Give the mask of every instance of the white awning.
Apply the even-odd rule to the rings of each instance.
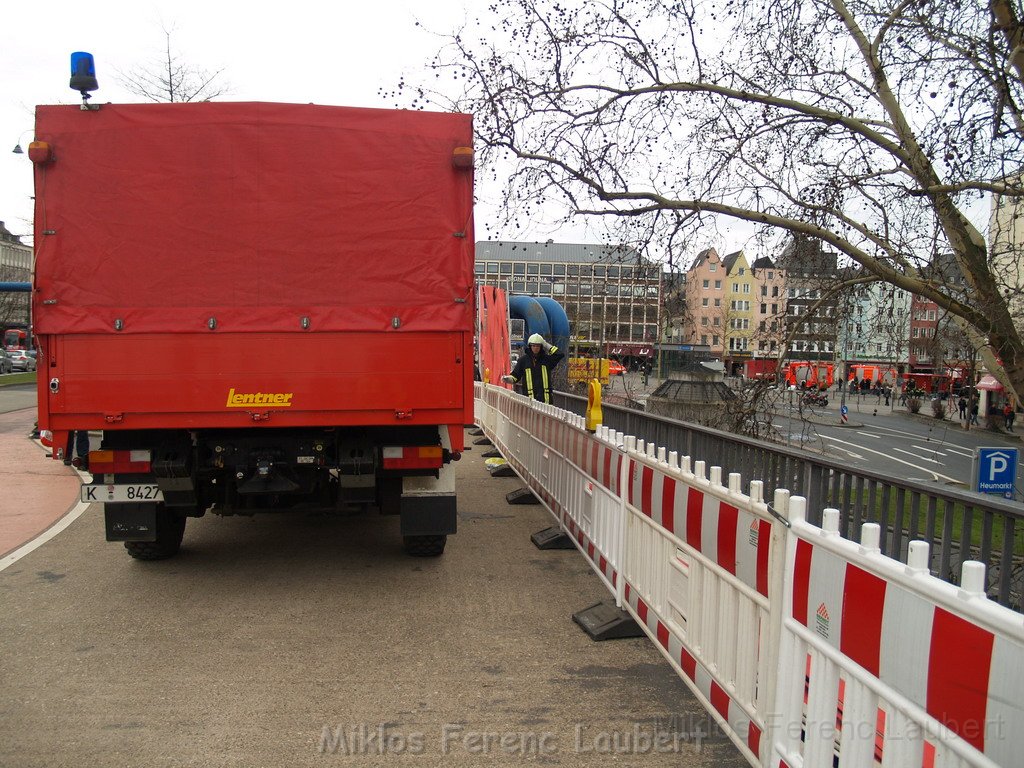
[[[988,391],[1003,391],[1003,387],[993,375],[987,374],[981,378],[977,385],[977,389]]]

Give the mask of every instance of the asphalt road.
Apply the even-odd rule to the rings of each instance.
[[[773,420],[779,434],[794,447],[801,446],[856,467],[891,476],[965,488],[970,486],[972,471],[972,460],[978,447],[1021,447],[1020,434],[1010,435],[976,427],[966,431],[958,418],[938,420],[929,414],[911,415],[902,407],[888,408],[871,397],[861,402],[848,400],[850,427],[839,426],[839,402],[832,397],[827,408],[810,410],[810,422],[801,419],[798,413],[780,414]],[[1018,488],[1024,489],[1024,463],[1018,467]],[[1018,424],[1018,433],[1024,430],[1024,426]]]
[[[459,464],[459,532],[440,559],[411,559],[401,553],[395,518],[279,515],[190,521],[181,555],[167,562],[142,563],[131,560],[120,545],[104,542],[101,509],[92,506],[63,532],[0,574],[0,766],[233,766],[520,765],[525,759],[543,765],[745,766],[733,745],[720,735],[708,737],[709,718],[655,647],[645,639],[592,643],[569,618],[572,613],[607,596],[603,587],[576,551],[537,551],[528,534],[550,524],[543,507],[505,505],[504,495],[520,483],[488,476],[477,448]],[[644,740],[658,733],[669,735],[669,751],[653,751]],[[616,744],[632,744],[634,754],[606,754]],[[0,391],[0,406],[17,393]]]

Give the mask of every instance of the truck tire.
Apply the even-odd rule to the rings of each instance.
[[[131,557],[138,560],[151,561],[166,559],[172,557],[178,553],[182,541],[187,518],[170,512],[162,504],[157,507],[156,518],[156,541],[150,542],[124,542],[124,546]]]
[[[413,535],[404,537],[404,545],[406,553],[412,556],[419,557],[433,557],[440,556],[444,551],[447,539],[447,535]]]

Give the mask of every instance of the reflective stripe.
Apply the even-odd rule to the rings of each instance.
[[[533,388],[532,373],[530,368],[526,368],[525,372],[526,378],[526,385],[527,395],[532,398],[533,396]]]
[[[541,366],[542,373],[544,402],[550,404],[550,393],[548,377],[548,372],[546,364]]]

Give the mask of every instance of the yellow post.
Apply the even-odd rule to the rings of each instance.
[[[588,394],[588,405],[586,415],[586,429],[590,432],[596,432],[597,428],[603,423],[603,416],[601,408],[601,384],[596,378],[589,381]]]

